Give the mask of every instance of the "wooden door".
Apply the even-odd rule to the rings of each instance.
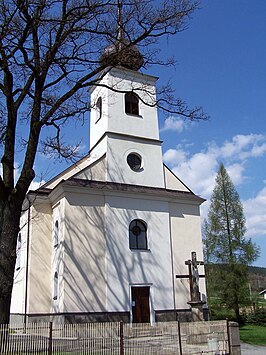
[[[150,287],[133,287],[131,288],[132,296],[132,307],[133,323],[149,323],[150,321],[150,310],[149,301]]]

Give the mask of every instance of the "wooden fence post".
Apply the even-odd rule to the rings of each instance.
[[[53,322],[50,322],[49,325],[49,342],[48,351],[48,355],[52,355],[52,338],[53,326]]]
[[[231,337],[230,333],[229,324],[228,318],[226,318],[226,327],[227,331],[228,343],[229,353],[227,354],[231,355]]]
[[[123,323],[121,320],[120,325],[120,355],[124,355],[124,332]]]
[[[178,335],[179,347],[179,351],[180,355],[182,355],[182,346],[181,331],[180,326],[180,322],[178,319],[177,323],[178,327]]]

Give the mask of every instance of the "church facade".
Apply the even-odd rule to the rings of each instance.
[[[90,121],[90,151],[85,157],[48,182],[36,191],[29,192],[21,222],[21,231],[18,238],[18,253],[12,298],[11,312],[13,319],[49,320],[51,316],[61,322],[102,321],[151,322],[180,319],[192,320],[191,291],[191,280],[188,269],[188,261],[192,252],[196,252],[197,258],[203,260],[200,220],[200,205],[204,200],[195,194],[162,163],[162,143],[159,138],[158,120],[156,105],[156,78],[124,67],[115,67],[106,71],[98,85],[90,90],[92,107]],[[205,280],[202,276],[197,280],[202,299],[206,298]],[[199,275],[204,276],[204,266],[199,265]]]

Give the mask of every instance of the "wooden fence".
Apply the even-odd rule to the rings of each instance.
[[[29,323],[26,327],[13,325],[0,325],[0,353],[13,355],[32,354],[53,355],[51,354],[65,355],[69,354],[84,355],[164,355],[208,354],[211,355],[240,354],[240,347],[235,346],[238,344],[232,344],[232,335],[230,330],[231,324],[226,321],[217,321],[215,322],[181,323],[177,322],[157,323],[153,325],[147,324],[101,323],[73,324],[33,323]]]

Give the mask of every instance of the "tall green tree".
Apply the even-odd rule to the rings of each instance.
[[[232,181],[223,164],[221,164],[216,178],[216,184],[211,199],[211,203],[207,218],[204,223],[203,231],[205,252],[205,257],[207,264],[214,263],[219,265],[211,275],[208,281],[209,285],[208,289],[210,293],[208,296],[212,297],[214,292],[216,296],[218,292],[221,302],[234,311],[236,319],[240,321],[240,314],[239,309],[241,305],[245,303],[247,287],[247,266],[256,260],[259,254],[259,249],[251,240],[245,237],[246,228],[245,225],[245,218],[242,205],[238,194]]]

